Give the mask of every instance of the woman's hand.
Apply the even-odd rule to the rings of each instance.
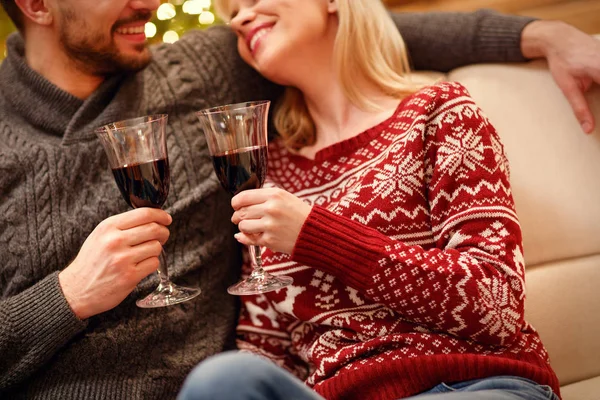
[[[235,237],[241,243],[247,245],[255,245],[267,247],[274,251],[291,254],[294,248],[297,239],[303,225],[310,212],[312,207],[307,204],[297,197],[282,189],[268,188],[243,191],[232,199],[232,206],[235,211],[232,217],[232,222],[238,225],[240,232]]]

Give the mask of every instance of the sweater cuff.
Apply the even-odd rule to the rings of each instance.
[[[30,288],[10,299],[8,312],[10,316],[13,333],[21,345],[30,348],[36,348],[42,353],[53,353],[86,327],[87,323],[79,319],[72,311],[61,289],[57,271]]]
[[[536,20],[535,18],[522,16],[506,15],[494,12],[489,12],[481,21],[475,41],[474,49],[479,59],[487,59],[491,60],[498,59],[507,62],[524,62],[528,60],[523,56],[521,46],[521,41],[523,29],[530,23]]]
[[[321,207],[313,206],[312,210],[305,222],[298,237],[292,255],[293,261],[318,269],[335,276],[345,284],[364,292],[370,287],[372,282],[373,270],[379,266],[379,260],[385,257],[385,247],[389,245],[404,246],[404,244],[393,241],[376,230],[328,211]]]

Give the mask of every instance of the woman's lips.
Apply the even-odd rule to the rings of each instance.
[[[273,29],[274,23],[263,24],[258,26],[250,31],[250,32],[246,38],[246,42],[248,47],[253,55],[255,54],[258,49],[263,38]]]

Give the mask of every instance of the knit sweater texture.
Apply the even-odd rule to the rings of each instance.
[[[247,100],[275,99],[281,91],[248,68],[237,55],[235,36],[225,27],[187,34],[177,44],[155,47],[151,64],[139,73],[110,77],[85,101],[66,93],[27,66],[24,56],[24,42],[18,34],[8,40],[8,57],[0,67],[0,349],[0,398],[10,399],[174,399],[187,373],[201,360],[230,346],[236,321],[236,298],[226,293],[226,287],[238,279],[240,262],[239,249],[232,237],[230,199],[215,178],[205,141],[194,112],[205,107]],[[172,183],[165,208],[173,217],[171,236],[165,249],[173,282],[201,288],[204,293],[194,301],[159,309],[138,309],[134,302],[158,284],[155,274],[141,282],[133,293],[114,309],[81,322],[73,313],[61,292],[57,274],[74,259],[84,241],[98,223],[110,216],[128,210],[115,184],[102,149],[92,130],[109,122],[156,113],[169,113],[167,136]],[[411,50],[415,67],[434,69],[436,64],[449,68],[474,61],[520,61],[519,35],[529,19],[500,16],[489,11],[466,15],[395,15]],[[460,55],[437,52],[441,47],[429,43],[435,36],[454,41],[453,45],[465,49]]]
[[[269,170],[265,187],[279,187],[293,193],[313,207],[301,230],[292,255],[263,251],[263,262],[269,272],[291,276],[294,284],[281,290],[257,296],[245,296],[238,328],[238,347],[266,356],[295,373],[327,399],[355,399],[392,400],[417,394],[440,384],[503,375],[521,376],[549,386],[558,394],[559,385],[537,332],[524,320],[525,283],[521,233],[510,189],[508,164],[497,132],[459,83],[445,83],[426,88],[402,101],[394,116],[361,134],[318,151],[313,161],[288,151],[277,138],[269,147]]]

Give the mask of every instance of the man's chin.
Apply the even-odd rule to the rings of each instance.
[[[145,52],[135,57],[132,57],[129,63],[130,67],[130,70],[132,70],[136,71],[144,68],[150,63],[152,58],[151,53],[150,51],[146,50]]]
[[[77,41],[66,35],[61,39],[64,45],[65,52],[74,63],[82,70],[93,75],[104,76],[121,73],[134,72],[141,70],[149,64],[151,60],[151,53],[145,41],[138,43],[124,43],[120,41],[115,41],[105,45],[100,44],[92,45],[92,39],[88,38]]]
[[[131,58],[125,58],[123,57],[115,58],[111,61],[100,64],[91,65],[87,64],[86,70],[92,75],[104,77],[116,74],[129,73],[135,73],[145,68],[151,62],[151,56],[140,58],[142,57]]]
[[[141,50],[137,52],[131,53],[121,53],[117,64],[120,70],[124,72],[135,72],[140,70],[146,67],[150,62],[152,57],[150,51],[144,46],[142,46]]]

